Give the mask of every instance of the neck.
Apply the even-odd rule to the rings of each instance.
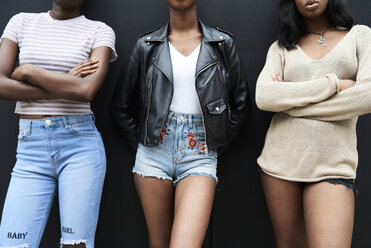
[[[324,14],[316,18],[307,19],[303,20],[305,21],[306,31],[309,32],[319,33],[321,34],[326,31],[329,27],[329,23],[327,18]]]
[[[170,8],[170,34],[179,33],[187,33],[195,31],[199,32],[199,30],[198,21],[196,11],[196,6],[195,6],[190,9],[182,11],[175,10]]]
[[[66,9],[54,3],[51,11],[50,10],[50,14],[53,19],[60,20],[64,20],[73,18],[77,17],[81,15],[80,10],[80,8],[74,9]]]

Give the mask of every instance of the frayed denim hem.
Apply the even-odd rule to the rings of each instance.
[[[357,199],[359,194],[359,190],[356,189],[354,184],[354,180],[350,179],[325,179],[327,180],[322,180],[331,184],[338,185],[340,184],[345,186],[347,188],[353,191],[356,199]]]
[[[88,240],[79,239],[81,240],[66,240],[62,238],[61,239],[60,244],[60,248],[63,248],[63,245],[72,245],[85,244],[86,248],[88,248],[87,241]]]
[[[204,176],[209,177],[215,180],[216,184],[218,183],[218,178],[210,174],[204,173],[192,173],[184,175],[183,176],[174,181],[174,185],[175,187],[177,183],[182,180],[189,177],[194,176]]]
[[[7,246],[3,247],[5,246],[1,247],[0,248],[30,248],[30,245],[28,244],[21,244],[23,245],[13,246]]]
[[[160,180],[165,180],[172,181],[174,180],[170,177],[165,177],[161,176],[151,175],[147,173],[140,172],[136,170],[133,169],[132,172],[133,174],[137,174],[142,177],[145,178],[156,178]]]

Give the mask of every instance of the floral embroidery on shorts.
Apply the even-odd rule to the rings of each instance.
[[[167,134],[167,129],[166,128],[162,128],[161,133],[159,138],[159,142],[162,143],[164,139],[164,136],[169,134]]]
[[[193,132],[189,132],[187,135],[187,137],[190,141],[191,140],[194,138],[194,133]]]
[[[188,143],[192,150],[197,144],[197,141],[192,138],[194,138],[194,134],[193,132],[189,132],[187,135],[188,140],[189,138],[189,143]]]
[[[205,152],[206,146],[205,147],[205,142],[202,142],[200,143],[198,148],[200,152]]]
[[[193,150],[196,146],[196,149],[195,153],[198,154],[205,153],[207,148],[207,147],[204,141],[200,141],[198,142],[194,139],[195,135],[193,132],[188,132],[187,137],[189,141],[188,144],[191,150]]]
[[[189,146],[192,148],[194,148],[197,144],[197,142],[193,139],[192,138],[189,142]]]

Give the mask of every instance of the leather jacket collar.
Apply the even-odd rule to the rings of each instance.
[[[158,66],[163,72],[173,85],[173,80],[172,67],[170,62],[171,60],[170,55],[170,51],[168,42],[168,36],[170,25],[169,21],[167,24],[152,33],[151,36],[146,37],[145,42],[149,43],[156,42],[161,43],[158,48],[156,55],[152,58],[152,62]],[[199,24],[203,38],[202,38],[200,50],[199,59],[196,66],[196,75],[198,75],[204,68],[213,63],[217,62],[217,57],[214,51],[208,43],[221,42],[225,42],[225,37],[217,29],[211,28],[205,25],[199,20]]]

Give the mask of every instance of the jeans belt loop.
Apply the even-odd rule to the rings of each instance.
[[[189,128],[192,128],[192,120],[193,122],[192,118],[192,114],[189,114],[188,116],[189,124]]]
[[[29,133],[31,133],[32,125],[32,120],[28,120],[27,123],[27,128],[26,132]]]
[[[70,127],[69,120],[68,122],[68,117],[66,116],[62,116],[62,118],[65,129],[69,129]]]

